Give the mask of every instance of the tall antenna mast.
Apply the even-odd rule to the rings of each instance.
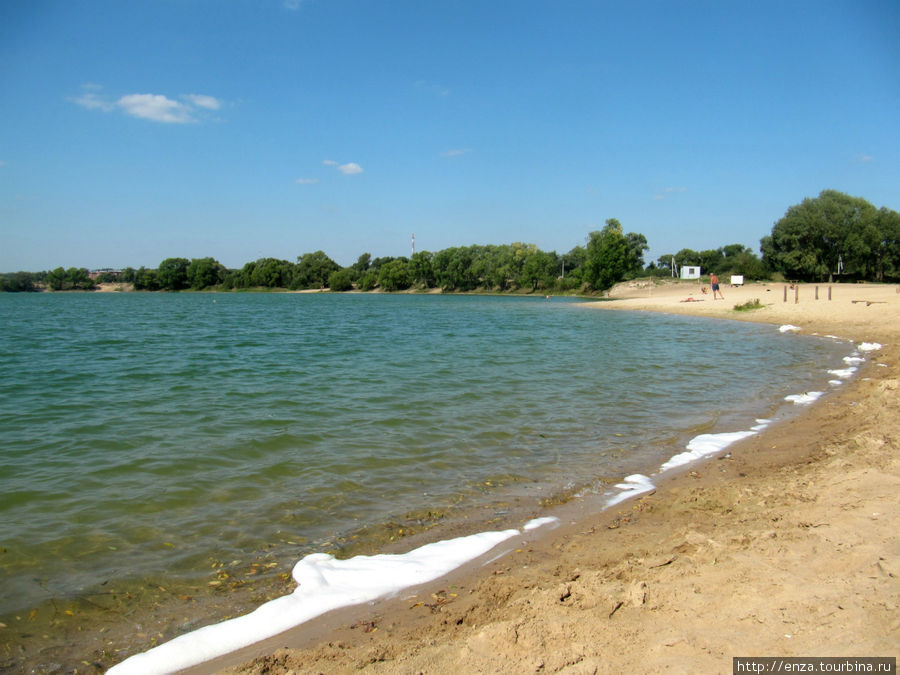
[[[415,254],[415,235],[416,234],[412,233],[411,244],[412,255],[414,256]]]

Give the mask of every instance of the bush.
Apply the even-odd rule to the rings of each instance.
[[[757,298],[738,305],[734,305],[734,311],[749,311],[763,308],[764,306],[758,298]]]
[[[344,292],[352,289],[352,284],[351,271],[348,269],[341,269],[330,274],[328,278],[328,286],[332,292]]]
[[[359,282],[359,289],[363,291],[369,291],[375,288],[378,280],[378,276],[376,272],[370,270],[361,275]]]

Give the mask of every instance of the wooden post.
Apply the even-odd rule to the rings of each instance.
[[[787,298],[788,288],[786,285],[783,287],[784,293],[783,298],[783,302],[787,303]]]
[[[828,289],[828,300],[831,301],[832,297],[832,288],[829,284]]]
[[[815,300],[818,300],[819,298],[819,287],[817,286],[815,286]]]
[[[799,301],[799,284],[796,284],[794,288],[795,292],[795,297],[794,301],[797,305]]]

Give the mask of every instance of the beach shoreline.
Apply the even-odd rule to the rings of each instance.
[[[801,285],[795,289],[777,283],[726,288],[726,301],[712,301],[694,283],[624,284],[610,292],[611,302],[588,303],[602,309],[670,312],[795,326],[803,332],[883,344],[856,377],[802,414],[728,447],[723,453],[659,483],[654,491],[600,512],[578,502],[560,507],[561,526],[542,536],[521,538],[515,549],[485,565],[482,560],[394,598],[343,609],[250,647],[198,666],[190,672],[442,672],[458,669],[505,672],[537,669],[572,672],[730,670],[732,655],[893,655],[900,623],[897,618],[900,542],[891,524],[897,516],[898,461],[894,456],[900,434],[897,393],[900,374],[896,358],[900,296],[892,285],[832,285],[828,301],[828,285]],[[764,308],[738,314],[732,307],[758,297]],[[714,349],[714,337],[705,335],[701,347]]]

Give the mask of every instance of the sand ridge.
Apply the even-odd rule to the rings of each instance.
[[[402,597],[346,611],[319,633],[302,627],[226,660],[200,666],[196,672],[214,672],[229,666],[242,673],[341,673],[550,672],[585,673],[654,672],[731,672],[733,656],[896,656],[900,637],[900,540],[896,527],[900,489],[900,365],[897,348],[900,300],[895,286],[833,285],[829,302],[826,287],[802,286],[784,302],[784,285],[723,286],[725,300],[714,301],[691,282],[649,286],[634,282],[612,289],[612,302],[595,303],[600,308],[660,311],[794,325],[805,331],[883,343],[856,378],[802,415],[730,447],[727,452],[659,485],[656,491],[595,516],[567,518],[562,528],[475,570],[443,579]],[[758,297],[764,308],[736,313],[733,306]]]

